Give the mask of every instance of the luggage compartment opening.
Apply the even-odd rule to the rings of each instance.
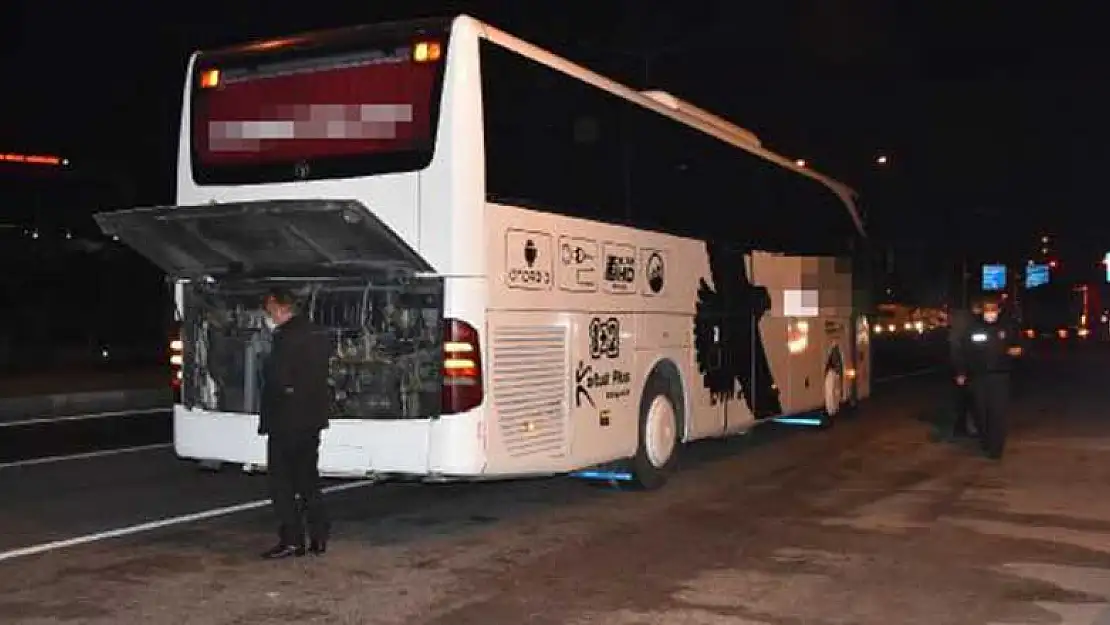
[[[186,281],[184,285],[183,368],[182,402],[186,407],[221,412],[258,414],[262,388],[262,365],[270,350],[272,333],[265,322],[261,301],[268,289],[279,285],[292,290],[297,295],[297,311],[327,330],[332,341],[329,383],[332,391],[330,419],[412,419],[437,417],[441,408],[443,349],[443,284],[441,278],[418,278],[385,273],[348,275]]]
[[[444,359],[443,282],[426,260],[363,204],[355,200],[301,199],[128,209],[94,216],[105,233],[119,238],[166,272],[182,289],[182,403],[187,407],[219,412],[256,414],[260,409],[262,363],[269,352],[272,334],[264,322],[262,300],[267,291],[278,284],[295,292],[299,311],[327,330],[332,338],[331,381],[333,392],[331,419],[386,419],[427,418],[440,416]]]

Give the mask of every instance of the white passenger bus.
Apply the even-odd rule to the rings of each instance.
[[[260,295],[274,283],[293,287],[304,311],[333,335],[333,406],[318,462],[325,476],[466,479],[573,473],[634,481],[651,488],[663,482],[684,442],[744,432],[762,421],[801,413],[831,415],[869,395],[868,334],[864,317],[855,309],[850,258],[864,232],[849,189],[763,149],[752,134],[664,93],[633,90],[467,16],[452,19],[376,25],[269,40],[193,56],[189,66],[180,139],[176,206],[126,210],[97,216],[102,228],[138,250],[173,278],[182,331],[175,343],[182,397],[174,409],[174,446],[180,458],[264,468],[267,446],[257,431],[261,364],[270,336],[260,309]]]

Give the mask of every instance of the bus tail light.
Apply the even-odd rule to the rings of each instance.
[[[445,415],[461,413],[477,407],[483,402],[483,381],[478,330],[466,322],[456,319],[444,319],[444,340],[443,381],[441,413]]]
[[[180,390],[183,376],[182,370],[183,364],[183,341],[179,338],[171,340],[170,345],[170,359],[171,381],[171,387],[175,390]]]

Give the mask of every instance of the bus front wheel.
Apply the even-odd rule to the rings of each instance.
[[[640,404],[639,427],[639,441],[636,454],[632,462],[632,472],[637,486],[646,489],[656,489],[664,484],[676,465],[680,440],[680,420],[676,400],[671,396],[670,387],[663,376],[653,375],[646,386]]]

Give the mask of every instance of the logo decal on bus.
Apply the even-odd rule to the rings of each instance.
[[[654,250],[644,250],[643,253],[648,257],[645,263],[645,271],[646,281],[650,294],[658,294],[662,291],[665,281],[665,265],[662,253]]]
[[[631,293],[635,290],[636,265],[635,250],[634,246],[619,244],[605,244],[605,263],[604,278],[607,289],[610,293]]]
[[[596,360],[605,356],[612,359],[619,358],[620,354],[620,324],[618,319],[614,317],[604,320],[596,317],[591,320],[589,327],[589,346],[591,358]]]
[[[534,242],[532,239],[528,239],[525,243],[524,248],[524,254],[523,254],[525,261],[530,269],[534,266],[538,253]]]
[[[704,278],[700,279],[694,324],[696,360],[704,383],[714,403],[735,399],[739,390],[752,413],[760,419],[782,413],[781,403],[759,327],[759,321],[770,308],[770,299],[766,289],[753,284],[747,274],[745,252],[706,243],[712,286]]]
[[[565,290],[582,292],[595,291],[597,287],[598,242],[592,240],[562,236],[560,240],[560,287]]]
[[[597,407],[591,391],[604,389],[604,398],[608,400],[614,400],[632,396],[630,388],[632,379],[632,373],[616,368],[608,371],[595,370],[593,365],[588,364],[580,360],[576,368],[575,381],[576,385],[575,396],[575,404],[577,408],[581,408],[583,399],[589,403],[590,407],[596,409]]]
[[[575,403],[576,407],[581,407],[583,398],[588,402],[591,407],[596,409],[596,405],[589,392],[586,387],[588,378],[593,370],[592,366],[584,364],[584,361],[579,361],[576,371],[575,378],[576,387],[575,396]]]
[[[552,238],[549,234],[510,229],[506,232],[505,261],[507,284],[510,288],[532,290],[550,290],[552,283]]]

